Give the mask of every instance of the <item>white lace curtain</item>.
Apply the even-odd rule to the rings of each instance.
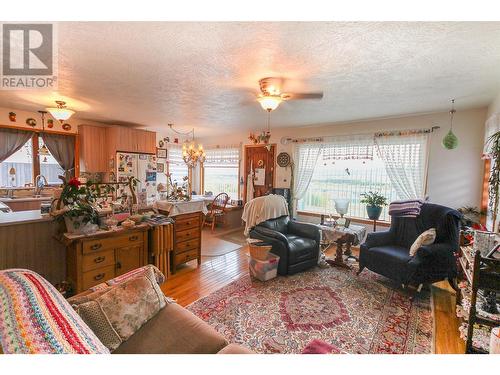
[[[379,134],[375,135],[375,143],[379,157],[383,160],[386,171],[398,195],[399,199],[409,199],[424,198],[425,192],[425,187],[427,163],[429,132],[414,132],[406,134]]]
[[[293,183],[293,189],[294,211],[296,208],[296,202],[302,198],[307,190],[314,172],[316,164],[322,148],[322,144],[301,144],[296,147],[294,160],[295,160]]]
[[[240,148],[235,146],[233,147],[208,148],[205,150],[206,158],[203,166],[238,166],[240,161]]]

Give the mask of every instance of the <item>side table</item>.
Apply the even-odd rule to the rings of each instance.
[[[357,225],[350,225],[348,228],[319,225],[322,233],[322,241],[323,251],[329,248],[332,244],[336,244],[336,254],[335,259],[328,259],[327,261],[330,265],[350,269],[350,265],[344,261],[351,258],[357,260],[357,258],[352,254],[351,247],[352,245],[356,245],[364,241],[366,234],[366,227]]]

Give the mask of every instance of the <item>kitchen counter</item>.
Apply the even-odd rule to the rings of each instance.
[[[45,222],[55,220],[50,215],[46,215],[42,216],[39,210],[31,210],[27,211],[22,211],[5,213],[0,211],[0,226],[4,226],[24,224],[40,222]]]
[[[53,198],[50,196],[31,197],[27,196],[28,197],[18,197],[12,198],[4,197],[0,198],[0,202],[8,203],[9,202],[20,202],[39,201],[46,201],[50,202]]]

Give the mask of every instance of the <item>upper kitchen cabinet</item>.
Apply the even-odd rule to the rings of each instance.
[[[106,129],[106,134],[108,145],[108,149],[112,155],[118,151],[126,152],[147,153],[155,153],[156,149],[156,133],[148,131],[128,128],[124,127],[110,127]]]
[[[108,168],[108,159],[106,151],[106,128],[97,126],[85,125],[81,125],[78,127],[78,131],[80,142],[80,170],[83,172],[93,173],[100,172],[106,172]]]

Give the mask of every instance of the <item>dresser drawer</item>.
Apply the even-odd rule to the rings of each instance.
[[[191,240],[185,241],[178,243],[175,244],[174,249],[174,254],[178,254],[189,250],[198,249],[199,247],[199,243],[200,243],[199,239],[193,239]]]
[[[96,252],[91,254],[83,255],[82,260],[82,272],[87,272],[99,268],[101,268],[115,264],[115,257],[114,250],[109,250],[105,251]]]
[[[86,290],[98,284],[106,281],[111,279],[115,277],[115,266],[113,265],[82,273],[83,275],[83,283],[82,281],[83,286],[82,290]]]
[[[189,229],[199,228],[200,224],[200,218],[199,214],[198,214],[194,216],[184,217],[175,220],[175,232],[183,231]]]
[[[192,250],[178,254],[174,256],[174,264],[178,265],[198,258],[198,250]]]
[[[200,231],[198,227],[194,228],[188,229],[187,230],[179,231],[175,233],[175,239],[177,243],[182,242],[188,240],[196,239],[200,237]]]
[[[125,235],[110,238],[106,238],[93,240],[83,241],[83,254],[89,254],[104,250],[112,249],[129,246],[141,243],[143,240],[143,232],[138,232],[136,233],[129,233]]]

